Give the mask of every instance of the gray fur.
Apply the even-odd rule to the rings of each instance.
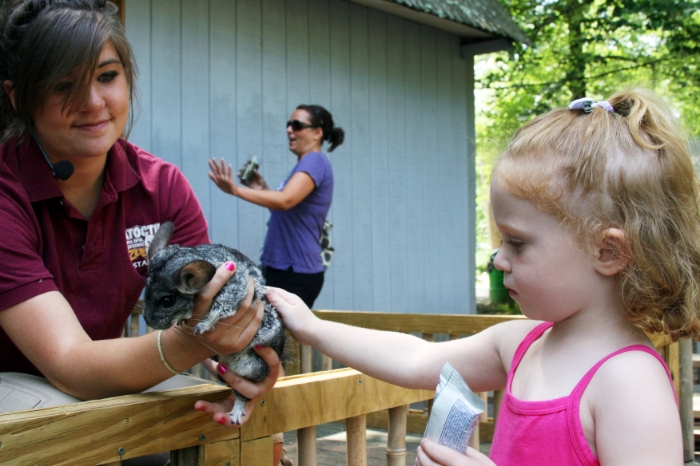
[[[192,318],[195,294],[210,281],[219,266],[229,261],[235,262],[236,272],[215,297],[210,311],[202,321],[194,325],[193,333],[198,334],[211,330],[218,321],[233,315],[246,297],[249,278],[253,279],[255,286],[253,303],[263,300],[265,310],[262,323],[250,344],[240,352],[213,359],[223,362],[235,373],[257,383],[267,376],[269,368],[253,349],[257,345],[273,347],[282,361],[285,341],[284,328],[274,307],[266,300],[264,280],[258,267],[248,258],[237,250],[221,245],[204,245],[193,247],[183,247],[168,244],[174,228],[170,221],[160,227],[149,247],[149,275],[146,283],[144,305],[144,319],[149,326],[156,329],[166,329],[173,325],[178,325]],[[233,423],[240,424],[242,419],[247,398],[236,392],[236,400],[230,415]]]

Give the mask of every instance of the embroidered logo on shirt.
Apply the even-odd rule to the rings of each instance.
[[[126,229],[126,237],[127,247],[129,251],[130,258],[135,268],[144,267],[148,266],[147,254],[148,248],[156,232],[160,228],[160,223],[149,224],[151,225],[139,226],[139,225]]]

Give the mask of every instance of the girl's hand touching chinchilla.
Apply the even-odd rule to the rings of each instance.
[[[286,329],[302,344],[309,344],[307,335],[313,335],[312,325],[316,322],[321,322],[309,309],[303,301],[296,295],[279,288],[267,287],[267,291],[266,295],[268,300],[276,309],[282,319]]]
[[[249,278],[248,291],[246,298],[238,308],[235,315],[228,317],[217,322],[212,330],[196,336],[197,339],[203,339],[207,341],[210,348],[220,354],[231,354],[245,349],[252,340],[258,330],[263,318],[264,308],[264,303],[260,300],[251,307],[254,294],[254,285],[253,280]],[[210,282],[198,293],[190,327],[201,321],[208,313],[211,308],[213,300],[222,287],[231,277],[235,272],[235,265],[232,261],[219,267]]]

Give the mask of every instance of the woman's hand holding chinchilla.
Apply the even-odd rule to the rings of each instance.
[[[216,323],[213,329],[199,335],[191,335],[198,339],[205,340],[209,348],[220,354],[231,354],[242,350],[247,347],[255,335],[262,321],[264,310],[264,305],[260,300],[251,307],[254,294],[254,282],[250,279],[246,298],[233,316],[223,319]],[[211,280],[197,295],[196,302],[192,318],[187,327],[192,328],[206,316],[210,309],[214,298],[221,288],[231,277],[235,272],[235,266],[234,262],[228,262],[219,267]]]
[[[256,347],[254,349],[266,363],[271,371],[263,381],[256,383],[241,377],[228,370],[225,364],[218,364],[215,369],[230,387],[251,400],[246,404],[245,415],[242,421],[243,425],[250,418],[259,398],[265,395],[274,385],[279,377],[284,374],[284,370],[277,355],[271,347]],[[213,420],[227,427],[240,427],[236,424],[232,424],[229,414],[235,401],[235,391],[228,398],[220,403],[212,403],[202,400],[195,402],[195,409],[214,415]]]
[[[267,299],[276,309],[282,319],[286,329],[302,344],[309,344],[307,335],[313,335],[312,327],[314,323],[320,321],[309,309],[303,301],[296,295],[279,288],[267,287]]]

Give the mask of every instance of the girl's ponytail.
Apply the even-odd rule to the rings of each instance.
[[[636,88],[619,92],[612,96],[609,100],[616,113],[624,117],[631,135],[639,146],[668,153],[683,153],[687,150],[685,146],[688,136],[683,127],[679,123],[672,110],[657,94],[645,89]]]

